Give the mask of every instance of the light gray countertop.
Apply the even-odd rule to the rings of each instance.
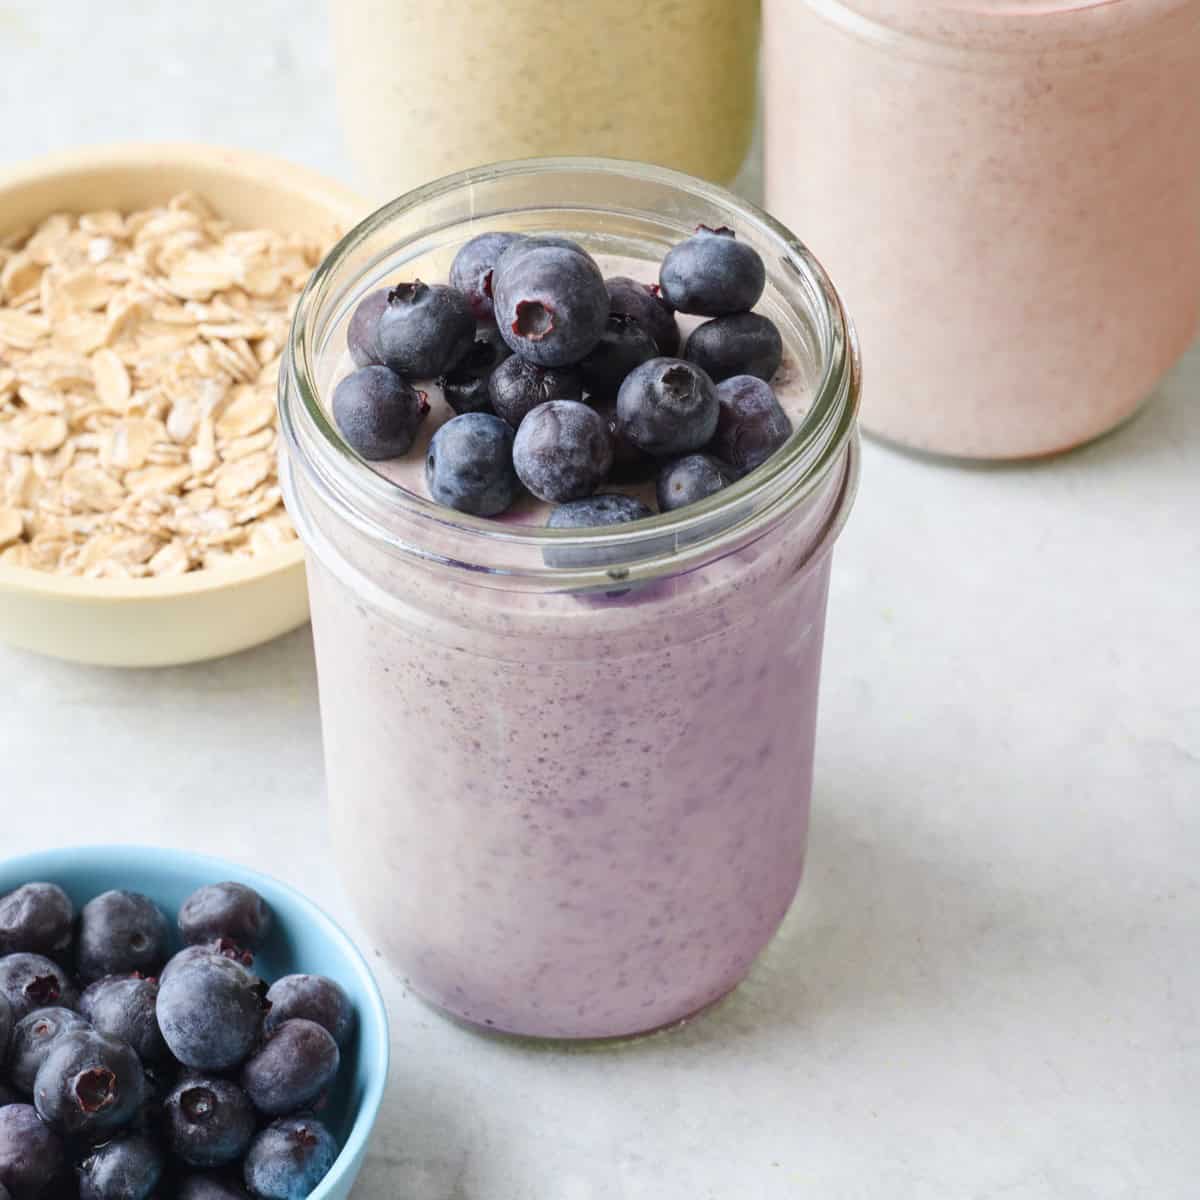
[[[1035,466],[971,470],[927,463],[868,444],[860,498],[834,563],[810,860],[799,902],[748,983],[712,1014],[675,1033],[604,1051],[537,1050],[475,1036],[439,1019],[384,976],[393,1024],[393,1081],[357,1196],[365,1200],[1120,1200],[1171,1200],[1197,1195],[1200,1025],[1200,357],[1198,348],[1129,427],[1078,454]],[[195,668],[137,673],[84,669],[0,648],[0,848],[13,853],[56,843],[139,839],[223,854],[285,877],[339,914],[345,905],[325,855],[322,774],[312,649],[306,629],[254,652]],[[0,164],[83,141],[189,137],[251,145],[343,174],[320,6],[257,0],[249,5],[43,4],[0,2],[0,76],[5,82]]]

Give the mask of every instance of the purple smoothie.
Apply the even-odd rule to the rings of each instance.
[[[492,1029],[538,1037],[598,1039],[652,1030],[694,1014],[736,986],[780,924],[800,882],[807,836],[819,673],[832,546],[854,488],[854,449],[844,438],[816,478],[738,536],[716,537],[712,554],[675,535],[680,568],[569,591],[534,571],[463,569],[478,558],[477,535],[454,530],[456,514],[445,512],[437,561],[420,560],[403,549],[432,536],[428,514],[390,513],[384,497],[368,522],[349,516],[308,470],[287,470],[290,509],[306,542],[334,843],[350,898],[381,950],[417,993],[460,1019]],[[776,384],[782,403],[801,425],[823,374],[809,347],[793,341]],[[422,449],[448,410],[433,391],[431,420],[410,457],[379,469],[392,483],[420,496]],[[498,542],[544,520],[545,509],[530,501],[483,539]],[[656,265],[597,255],[605,272],[653,279]],[[318,369],[317,389],[324,398],[349,365],[331,350]]]

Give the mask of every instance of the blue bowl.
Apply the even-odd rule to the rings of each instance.
[[[158,903],[173,921],[183,900],[200,885],[226,880],[240,881],[261,893],[276,917],[269,940],[256,957],[255,970],[270,981],[284,974],[302,972],[326,975],[340,983],[350,995],[356,1010],[356,1030],[350,1044],[344,1049],[338,1078],[321,1116],[342,1147],[334,1166],[308,1200],[346,1200],[359,1173],[386,1085],[389,1061],[389,1035],[385,1004],[365,960],[345,932],[310,901],[284,883],[221,859],[169,849],[132,846],[93,846],[52,850],[0,861],[0,896],[29,881],[50,881],[62,886],[78,907],[105,890],[120,888],[144,893]]]

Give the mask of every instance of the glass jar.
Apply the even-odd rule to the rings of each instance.
[[[1195,0],[1034,0],[982,3],[922,0],[768,0],[764,11],[767,205],[800,232],[835,278],[855,318],[871,368],[862,423],[881,437],[921,450],[979,459],[1019,458],[1060,452],[1110,430],[1132,414],[1191,342],[1200,312],[1200,4]]]
[[[664,169],[607,160],[562,159],[499,165],[440,180],[381,209],[345,238],[316,272],[299,303],[281,382],[285,499],[307,549],[334,847],[347,888],[367,928],[416,993],[467,1022],[524,1035],[571,1038],[627,1035],[669,1024],[701,1009],[735,986],[781,922],[800,880],[808,824],[818,679],[831,551],[855,493],[858,359],[841,303],[818,264],[776,221],[721,189]],[[769,275],[760,309],[780,326],[807,406],[788,444],[759,470],[702,503],[616,530],[557,531],[459,514],[391,483],[352,454],[331,426],[324,403],[342,361],[347,316],[361,297],[400,270],[436,279],[461,243],[488,228],[567,234],[597,253],[657,261],[699,223],[731,226],[762,253]]]
[[[732,182],[747,155],[756,111],[760,0],[638,0],[598,0],[569,4],[530,0],[483,4],[457,0],[432,4],[401,0],[337,0],[331,6],[338,97],[349,149],[365,185],[382,201],[451,172],[494,161],[544,155],[606,155],[657,163],[722,183]]]

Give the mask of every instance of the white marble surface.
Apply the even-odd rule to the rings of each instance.
[[[474,1036],[443,1022],[385,980],[394,1026],[395,1075],[357,1196],[361,1200],[1058,1200],[1174,1200],[1197,1195],[1200,1155],[1194,1133],[1200,1082],[1200,686],[1200,350],[1138,420],[1112,438],[1054,463],[1005,469],[952,469],[867,446],[862,494],[835,563],[809,873],[799,903],[748,984],[712,1015],[677,1033],[606,1051],[534,1050]],[[319,731],[310,640],[305,630],[255,652],[200,667],[143,674],[84,669],[0,649],[0,846],[5,854],[57,843],[134,838],[221,853],[285,876],[337,911],[344,903],[325,859]],[[265,2],[200,6],[0,3],[1,162],[80,141],[189,136],[269,148],[334,172],[345,169],[328,103],[328,67],[318,6]]]

